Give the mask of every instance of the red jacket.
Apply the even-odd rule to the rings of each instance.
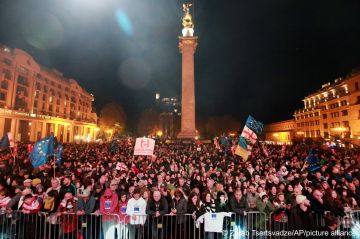
[[[100,213],[104,215],[109,214],[117,214],[118,212],[118,204],[119,202],[117,194],[111,191],[111,189],[106,189],[103,195],[101,196],[100,201]],[[103,220],[114,220],[115,217],[111,216],[103,216]]]

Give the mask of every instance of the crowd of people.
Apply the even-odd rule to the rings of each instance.
[[[203,144],[199,142],[157,142],[153,156],[133,156],[134,142],[127,140],[117,140],[117,148],[112,148],[107,144],[65,144],[62,156],[62,164],[58,165],[50,158],[49,163],[37,169],[33,168],[29,159],[26,145],[18,144],[17,155],[13,155],[7,150],[1,152],[0,171],[0,204],[1,212],[6,213],[17,211],[27,214],[42,212],[61,220],[62,216],[69,213],[79,216],[94,214],[102,215],[101,230],[103,238],[121,238],[121,230],[115,226],[110,215],[117,214],[120,220],[117,224],[145,225],[147,219],[143,215],[148,215],[148,218],[159,218],[165,215],[176,216],[178,225],[186,221],[181,215],[189,215],[196,223],[186,230],[204,230],[204,226],[197,226],[213,213],[232,213],[243,216],[250,212],[261,212],[266,215],[266,222],[286,223],[288,229],[317,229],[314,222],[317,216],[325,218],[326,225],[321,230],[334,231],[338,226],[338,217],[344,217],[348,211],[359,209],[360,202],[359,165],[360,150],[322,146],[311,146],[304,144],[288,146],[264,146],[259,142],[253,149],[249,159],[245,162],[233,153],[232,142],[217,147],[212,144]],[[314,172],[309,172],[306,159],[311,148],[315,148],[320,168]],[[77,226],[75,220],[60,228],[64,235],[71,233]],[[222,232],[205,230],[207,238],[216,238],[227,237]],[[128,228],[126,232],[132,238],[139,236],[135,226]],[[166,237],[163,233],[155,238]],[[143,237],[151,237],[148,235],[139,235]],[[157,231],[155,227],[152,233]]]

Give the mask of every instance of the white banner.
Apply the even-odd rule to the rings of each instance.
[[[155,140],[148,138],[137,138],[136,141],[134,151],[134,155],[153,155],[155,143]]]
[[[9,143],[10,147],[14,147],[15,145],[12,134],[13,133],[9,132],[7,134],[9,141]]]

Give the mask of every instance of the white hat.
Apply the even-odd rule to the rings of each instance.
[[[307,196],[301,195],[297,195],[296,198],[296,203],[299,204],[303,203],[307,198],[305,197]]]
[[[32,183],[32,180],[30,179],[26,179],[26,181],[25,179],[23,183]]]
[[[262,199],[263,196],[266,195],[266,192],[261,192],[259,195],[260,198]]]

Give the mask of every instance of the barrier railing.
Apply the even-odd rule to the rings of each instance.
[[[106,239],[110,238],[119,239],[166,239],[164,238],[174,239],[191,238],[189,239],[212,238],[232,239],[253,238],[286,238],[282,236],[277,237],[272,234],[266,236],[259,232],[266,231],[289,231],[287,214],[279,215],[279,213],[273,213],[267,218],[266,214],[261,212],[247,212],[243,215],[228,213],[208,213],[199,218],[194,218],[192,214],[176,215],[165,215],[158,217],[154,217],[147,215],[129,215],[109,214],[103,215],[99,214],[79,215],[71,213],[53,214],[48,215],[43,213],[24,214],[22,211],[14,211],[10,213],[0,213],[0,239],[34,239]],[[345,217],[339,218],[338,229],[341,232],[350,232],[356,230],[360,236],[360,211],[355,211],[347,212]],[[325,223],[323,215],[312,214],[314,221],[314,227],[319,228],[324,228]],[[343,239],[352,238],[347,235],[340,234],[339,238]]]
[[[290,230],[288,222],[289,218],[288,217],[288,213],[285,211],[280,211],[278,212],[272,212],[269,217],[269,229],[274,232],[290,231],[288,230]],[[325,215],[332,212],[330,212],[326,211],[323,215],[315,213],[311,213],[310,215],[312,218],[314,228],[321,228],[325,226],[324,214]],[[281,238],[292,238],[289,236],[278,236],[271,234],[270,233],[270,238],[276,238],[274,239]]]
[[[46,215],[43,213],[24,213],[21,211],[14,211],[10,213],[1,212],[0,217],[0,239],[14,238],[21,239],[31,239],[44,238],[46,231]]]
[[[345,212],[345,216],[343,217],[339,217],[338,220],[338,235],[337,235],[339,239],[350,239],[352,238],[356,239],[360,239],[360,210],[351,210],[353,211],[349,211]]]

